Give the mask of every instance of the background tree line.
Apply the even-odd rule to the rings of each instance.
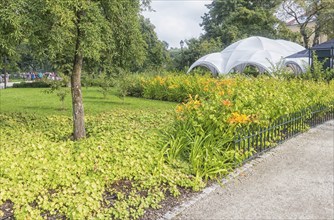
[[[202,18],[203,20],[201,24],[205,33],[197,39],[185,40],[188,46],[183,52],[184,54],[182,63],[187,65],[191,64],[199,58],[209,53],[217,52],[238,40],[252,36],[261,36],[276,39],[283,39],[292,41],[300,44],[307,48],[319,43],[320,34],[326,34],[330,40],[334,37],[334,0],[267,0],[215,0],[206,6],[209,10]],[[287,26],[285,22],[294,19],[297,24],[299,32],[292,32]],[[310,27],[312,22],[314,23],[314,28]],[[311,36],[315,36],[311,43]]]
[[[150,21],[141,15],[141,10],[150,10],[150,0],[52,0],[0,0],[0,63],[3,73],[10,71],[35,71],[39,69],[55,71],[63,73],[70,77],[74,122],[74,139],[79,139],[85,136],[84,113],[81,92],[81,73],[116,75],[124,71],[133,72],[162,69],[173,70],[182,70],[203,55],[221,50],[230,44],[240,39],[254,35],[258,35],[271,38],[280,38],[303,43],[306,47],[312,34],[318,37],[321,32],[333,37],[334,7],[332,0],[319,1],[315,0],[300,1],[282,0],[215,0],[207,6],[209,10],[203,17],[201,25],[205,33],[197,39],[184,39],[187,46],[181,49],[175,48],[168,49],[168,43],[159,40]],[[293,33],[286,27],[285,23],[277,18],[277,11],[296,19],[300,27],[300,33]],[[317,26],[312,30],[306,26],[307,22],[311,22],[315,17]]]
[[[107,24],[101,21],[97,13],[94,19],[90,15],[91,23],[89,33],[86,44],[93,48],[99,48],[99,54],[91,50],[84,58],[83,71],[96,73],[105,72],[110,73],[120,68],[134,72],[159,69],[178,70],[183,69],[205,54],[220,51],[225,47],[238,40],[251,36],[256,35],[272,38],[280,38],[300,43],[307,47],[318,43],[319,36],[324,33],[330,38],[334,37],[334,1],[330,0],[302,0],[250,0],[215,0],[207,6],[209,12],[203,15],[201,25],[204,32],[199,38],[183,39],[186,43],[182,51],[178,48],[168,48],[168,42],[163,42],[158,39],[154,25],[140,14],[142,10],[150,10],[150,0],[121,1],[91,1],[91,4],[99,4],[103,11]],[[12,71],[26,71],[42,69],[51,69],[69,73],[72,65],[72,51],[74,47],[65,45],[72,43],[63,29],[68,30],[71,19],[66,8],[70,7],[69,1],[55,1],[46,5],[43,0],[1,0],[0,40],[1,64]],[[292,33],[283,21],[287,17],[295,19],[300,29],[299,33]],[[316,26],[314,30],[306,25],[315,20]],[[98,38],[96,32],[100,29],[102,34]],[[310,42],[311,34],[315,35],[314,40]],[[87,12],[93,13],[93,7]],[[277,19],[278,16],[284,19]]]

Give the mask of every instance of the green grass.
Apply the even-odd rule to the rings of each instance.
[[[64,115],[71,116],[72,113],[71,98],[69,93],[65,100],[65,111],[61,111],[61,103],[55,94],[45,94],[43,91],[47,89],[39,88],[9,88],[5,90],[0,90],[0,113],[15,113],[19,112],[24,113],[33,113],[39,115]],[[126,97],[124,101],[116,96],[116,92],[113,90],[105,100],[102,95],[98,90],[98,88],[82,88],[83,96],[85,115],[95,115],[103,112],[114,111],[118,109],[135,110],[149,110],[154,109],[163,111],[175,109],[177,103],[151,100],[147,99],[139,98]]]

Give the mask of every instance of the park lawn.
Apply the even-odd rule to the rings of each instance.
[[[176,103],[157,101],[127,97],[124,101],[112,95],[104,100],[96,88],[83,89],[86,118],[87,138],[78,142],[71,141],[72,125],[70,102],[70,96],[66,100],[66,111],[59,111],[60,103],[55,95],[42,93],[43,89],[13,89],[0,90],[0,134],[1,139],[0,160],[0,217],[7,216],[12,212],[17,219],[38,219],[44,217],[79,219],[89,218],[94,219],[136,219],[143,215],[146,208],[159,208],[159,202],[164,199],[166,193],[178,195],[177,186],[192,187],[197,184],[194,179],[163,162],[161,152],[160,133],[173,122],[173,113]],[[9,212],[4,207],[11,207]]]
[[[72,113],[71,98],[69,93],[65,99],[65,111],[61,110],[62,105],[58,98],[55,94],[47,94],[43,91],[49,90],[45,88],[9,88],[5,90],[0,90],[0,113],[34,113],[38,115],[62,115],[71,116]],[[82,89],[85,112],[88,115],[93,115],[104,112],[117,110],[118,109],[124,109],[137,111],[138,110],[148,110],[152,109],[164,111],[175,109],[177,103],[171,102],[157,101],[148,99],[128,97],[125,97],[124,101],[116,96],[116,91],[112,90],[105,100],[100,92],[98,87],[91,87]]]

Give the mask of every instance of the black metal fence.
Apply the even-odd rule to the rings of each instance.
[[[309,129],[308,128],[316,126],[334,118],[334,104],[328,106],[320,105],[316,105],[302,111],[295,113],[283,116],[271,123],[266,127],[262,127],[256,126],[238,131],[235,136],[234,144],[236,152],[236,160],[238,164],[243,163],[255,158],[279,144]]]

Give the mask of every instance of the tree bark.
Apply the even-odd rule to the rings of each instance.
[[[8,88],[7,87],[6,77],[7,77],[5,66],[4,68],[3,66],[2,73],[3,71],[3,75],[4,79],[3,77],[4,85],[4,89]]]
[[[3,60],[3,69],[2,69],[4,80],[3,78],[4,82],[4,89],[8,88],[7,87],[7,74],[6,67],[7,61],[7,57],[5,56]]]
[[[314,36],[312,46],[318,45],[320,42],[320,35],[319,31],[316,31],[314,34]]]
[[[320,34],[321,36],[320,30],[321,32],[321,26],[318,20],[317,19],[314,32],[314,36],[312,46],[314,46],[320,43]]]
[[[305,24],[304,24],[300,26],[300,34],[302,35],[303,39],[303,44],[305,45],[302,45],[306,48],[309,48],[309,37],[307,33],[307,29],[306,31],[307,28]]]
[[[84,109],[82,96],[81,85],[81,73],[83,60],[83,56],[81,48],[81,41],[80,43],[81,36],[81,32],[79,27],[80,19],[80,15],[78,12],[77,16],[78,20],[77,25],[77,36],[75,52],[73,68],[71,79],[71,91],[72,97],[73,119],[73,136],[74,140],[78,140],[86,137],[85,125],[84,118]]]
[[[75,55],[75,59],[74,66],[71,78],[71,91],[72,97],[73,119],[73,134],[74,140],[77,140],[85,137],[86,135],[85,129],[84,114],[84,109],[82,96],[81,85],[81,73],[83,57],[82,54],[78,53]]]

